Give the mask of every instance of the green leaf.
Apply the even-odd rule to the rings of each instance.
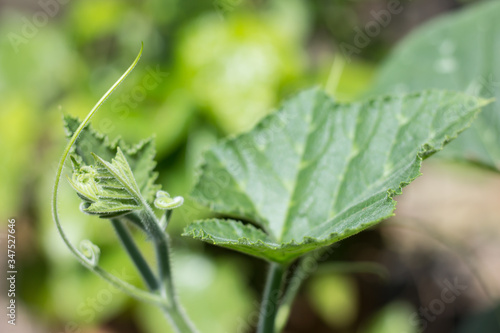
[[[154,184],[159,174],[153,171],[157,163],[154,160],[156,154],[154,138],[150,138],[142,141],[134,146],[127,145],[124,141],[119,138],[112,142],[104,135],[96,131],[89,125],[83,129],[78,139],[75,144],[73,152],[78,158],[73,157],[73,164],[78,163],[85,165],[91,165],[94,161],[93,154],[99,156],[104,160],[111,160],[117,153],[117,147],[121,147],[123,154],[131,169],[141,194],[149,204],[153,203],[155,198],[156,192],[160,190],[162,186]],[[64,118],[64,124],[68,138],[71,137],[81,123],[77,118],[67,115]]]
[[[372,90],[373,95],[384,93],[416,91],[429,88],[457,90],[488,98],[495,97],[495,102],[485,108],[473,125],[448,147],[442,156],[455,159],[472,161],[500,171],[500,64],[499,60],[500,52],[500,1],[489,1],[473,5],[459,12],[439,18],[415,31],[402,42],[388,58],[379,73]]]
[[[75,171],[69,182],[79,195],[85,202],[82,206],[82,211],[89,214],[99,215],[100,217],[107,218],[129,213],[135,210],[139,210],[143,208],[140,191],[135,180],[131,169],[121,149],[118,146],[116,156],[110,164],[94,154],[95,165],[84,165]]]
[[[289,100],[280,110],[265,118],[250,132],[222,142],[207,152],[201,174],[192,194],[193,198],[216,212],[237,218],[249,220],[254,224],[244,224],[238,221],[213,219],[192,224],[185,229],[185,235],[280,263],[287,263],[308,252],[355,234],[392,215],[395,205],[394,196],[401,193],[401,188],[420,175],[421,160],[439,150],[472,122],[484,101],[459,93],[434,91],[379,98],[360,103],[344,104],[335,102],[320,90],[308,90]]]

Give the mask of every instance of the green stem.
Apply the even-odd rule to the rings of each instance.
[[[318,261],[319,255],[313,252],[313,253],[304,256],[300,261],[292,276],[289,280],[289,284],[283,295],[278,312],[276,323],[276,332],[282,332],[288,320],[293,302],[303,282],[313,273],[319,274],[327,272],[348,273],[369,273],[377,275],[383,279],[387,279],[389,272],[381,265],[376,263],[366,262],[355,262],[357,263],[342,262],[327,264],[320,266],[315,272],[311,270],[310,260]],[[319,250],[321,254],[325,250]]]
[[[162,307],[166,305],[165,299],[160,296],[138,288],[128,283],[109,273],[99,266],[91,266],[86,262],[80,260],[84,266],[123,292],[140,301],[154,304],[158,306]]]
[[[157,304],[163,306],[165,301],[159,296],[140,289],[126,282],[107,272],[98,265],[96,256],[89,258],[75,247],[69,240],[64,231],[61,224],[58,212],[58,196],[60,183],[64,166],[72,147],[78,138],[84,127],[88,124],[90,120],[104,102],[132,71],[137,64],[142,54],[143,47],[141,46],[140,52],[130,67],[126,71],[103,96],[97,103],[82,122],[69,141],[61,157],[56,174],[53,191],[52,202],[52,215],[58,231],[63,241],[69,249],[85,267],[92,271],[111,284],[124,292],[137,299],[143,301]]]
[[[155,244],[158,266],[159,277],[162,284],[163,289],[166,293],[167,298],[172,301],[175,296],[175,291],[172,279],[171,267],[170,262],[170,252],[168,239],[165,236],[165,239],[155,241]]]
[[[145,229],[141,219],[139,215],[135,212],[131,212],[131,213],[124,215],[123,218],[134,225],[142,231],[146,233],[147,233]]]
[[[159,288],[159,283],[151,269],[149,265],[136,245],[132,236],[124,223],[118,219],[110,219],[120,241],[135,265],[140,273],[149,290],[153,291],[157,291]]]
[[[275,329],[276,317],[278,312],[281,293],[286,267],[276,263],[271,263],[266,282],[263,298],[261,304],[257,333],[274,333]]]
[[[193,333],[197,332],[194,326],[185,313],[177,298],[173,281],[170,262],[170,253],[169,240],[167,235],[163,230],[155,214],[147,202],[143,201],[142,204],[145,208],[142,212],[141,216],[144,224],[154,241],[158,265],[160,288],[163,297],[168,301],[168,305],[163,308],[165,314],[176,331],[180,333]]]
[[[287,322],[290,315],[292,305],[295,298],[303,282],[309,275],[308,269],[307,269],[305,264],[307,256],[306,256],[300,260],[298,266],[294,271],[293,276],[290,280],[290,283],[285,292],[279,306],[276,323],[276,332],[282,332]]]
[[[176,330],[176,332],[181,333],[196,333],[197,331],[193,324],[190,322],[182,308],[174,307],[164,307],[164,313],[167,318],[172,325]]]
[[[161,228],[159,221],[147,202],[143,201],[142,204],[145,208],[141,213],[141,217],[144,225],[153,239],[157,257],[159,278],[161,289],[164,294],[171,300],[174,298],[174,288],[172,280],[172,275],[170,265],[169,244],[169,240],[167,235]]]
[[[345,65],[345,61],[343,57],[341,56],[335,56],[325,87],[325,91],[329,93],[333,96],[335,97],[342,73],[344,69]]]
[[[184,314],[175,296],[171,276],[168,249],[168,238],[161,228],[159,223],[154,213],[147,203],[143,200],[142,204],[145,208],[145,217],[144,222],[146,229],[154,239],[159,260],[161,283],[160,288],[162,295],[142,290],[132,285],[105,271],[102,267],[98,266],[98,250],[96,246],[87,246],[88,256],[77,249],[69,240],[64,231],[60,222],[58,211],[58,192],[64,166],[68,156],[72,148],[82,131],[89,122],[93,116],[106,100],[131,72],[137,64],[142,54],[143,46],[141,46],[141,50],[132,64],[126,71],[113,85],[97,103],[85,118],[70,139],[61,157],[56,174],[54,185],[52,201],[52,210],[53,218],[59,233],[64,242],[69,249],[85,267],[92,271],[111,284],[133,297],[141,301],[153,303],[160,307],[167,312],[171,322],[177,331],[181,333],[187,333],[196,332],[189,320]],[[138,249],[132,250],[128,243],[128,249],[134,253]],[[134,254],[133,260],[139,258]],[[131,222],[137,222],[134,218]],[[171,301],[169,305],[167,301]]]

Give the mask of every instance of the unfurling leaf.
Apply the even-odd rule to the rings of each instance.
[[[96,131],[89,125],[83,129],[79,137],[74,146],[72,160],[74,168],[83,165],[90,165],[94,163],[93,153],[105,160],[111,160],[117,153],[117,147],[121,148],[123,154],[131,169],[141,194],[148,204],[152,205],[156,194],[162,187],[155,184],[158,175],[154,170],[156,163],[154,160],[156,153],[153,138],[148,139],[140,142],[134,146],[130,146],[121,139],[117,139],[112,142],[104,135]],[[81,123],[78,119],[70,116],[65,116],[64,119],[65,126],[68,137],[71,137]]]
[[[158,191],[157,193],[157,197],[154,202],[155,207],[159,209],[165,210],[169,210],[180,207],[184,202],[184,198],[180,196],[179,196],[172,198],[171,199],[170,194],[164,191]]]
[[[310,251],[333,243],[357,233],[391,216],[395,208],[394,196],[400,194],[403,188],[419,175],[422,160],[442,148],[470,124],[486,101],[459,93],[434,91],[383,97],[358,103],[344,104],[335,102],[322,91],[309,89],[285,103],[282,108],[264,119],[250,132],[222,142],[207,152],[199,180],[192,193],[193,198],[220,214],[251,221],[250,225],[238,221],[213,219],[191,224],[184,230],[186,235],[279,263],[287,263]]]
[[[75,171],[69,182],[83,200],[82,207],[83,212],[90,214],[98,215],[103,218],[110,218],[129,213],[142,208],[141,197],[140,192],[129,165],[120,148],[117,148],[117,152],[116,156],[111,163],[105,161],[96,155],[94,155],[95,165],[84,165]],[[73,162],[73,166],[78,165],[78,162]]]

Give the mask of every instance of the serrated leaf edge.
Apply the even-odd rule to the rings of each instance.
[[[475,111],[468,123],[461,129],[456,131],[451,135],[446,135],[444,140],[434,145],[425,142],[420,148],[416,155],[416,160],[412,163],[417,163],[418,168],[417,173],[413,175],[407,180],[400,182],[398,187],[387,189],[386,201],[392,205],[391,213],[376,220],[366,223],[355,229],[346,228],[344,233],[331,233],[323,239],[307,236],[303,237],[302,241],[298,242],[293,239],[291,241],[270,246],[261,240],[253,241],[246,237],[242,237],[235,241],[217,241],[210,235],[199,229],[195,229],[195,224],[209,222],[216,220],[236,222],[244,225],[240,221],[229,219],[209,219],[196,221],[185,228],[181,236],[187,236],[217,245],[224,245],[228,244],[237,245],[259,245],[271,250],[285,250],[291,247],[297,247],[308,244],[317,244],[319,247],[329,245],[354,235],[394,215],[396,204],[395,196],[402,194],[404,188],[421,175],[421,168],[423,160],[433,154],[443,149],[446,144],[456,138],[461,132],[470,127],[473,122],[477,117],[482,107],[492,102],[495,99],[487,99],[479,98],[460,92],[449,90],[441,90],[431,89],[417,92],[378,96],[363,101],[348,103],[341,103],[332,99],[333,102],[342,105],[363,104],[383,100],[390,100],[403,97],[417,97],[434,92],[447,93],[453,93],[459,96],[471,97],[476,98],[477,103],[470,111]],[[190,196],[192,200],[202,205],[207,206],[212,210],[219,205],[209,202],[198,197]],[[217,145],[221,145],[235,140],[241,135],[250,133],[255,129],[252,129],[244,133],[226,138],[222,139]],[[202,171],[207,167],[208,163],[203,162],[197,174],[201,177]],[[239,212],[232,211],[223,213],[240,217]],[[256,126],[268,118],[273,116],[274,112],[261,119]],[[261,232],[268,238],[270,237],[261,229],[252,225],[253,228]],[[195,187],[200,183],[198,177]],[[319,92],[320,88],[313,89]],[[202,155],[206,156],[208,150]]]

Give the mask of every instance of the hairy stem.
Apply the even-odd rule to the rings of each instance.
[[[178,303],[174,291],[170,267],[168,238],[151,208],[143,199],[141,203],[144,207],[141,217],[146,230],[155,242],[159,266],[160,279],[156,279],[128,233],[118,221],[112,222],[119,236],[127,251],[146,281],[150,289],[160,291],[161,295],[140,289],[107,272],[98,265],[98,248],[92,244],[86,247],[88,255],[80,251],[70,242],[61,225],[58,212],[58,192],[63,169],[68,156],[80,134],[93,116],[106,100],[131,72],[137,64],[142,54],[142,46],[140,52],[133,63],[97,103],[82,122],[70,139],[61,157],[56,174],[52,202],[52,212],[54,221],[61,237],[67,246],[83,265],[122,291],[139,300],[156,304],[165,311],[176,331],[180,333],[190,333],[196,331]],[[137,219],[133,217],[132,222],[137,223]]]
[[[163,306],[165,301],[159,296],[140,289],[130,284],[107,272],[99,266],[95,257],[89,258],[75,247],[69,240],[64,231],[60,222],[58,211],[58,195],[60,182],[64,166],[71,149],[78,138],[84,127],[88,124],[90,120],[104,102],[132,71],[137,64],[142,54],[143,47],[141,46],[140,52],[130,67],[126,71],[104,95],[97,103],[82,122],[69,141],[62,155],[58,166],[54,183],[52,202],[52,215],[58,231],[65,244],[84,266],[95,273],[108,282],[124,292],[137,299],[142,301],[154,303]]]
[[[160,287],[157,279],[151,269],[149,265],[136,245],[132,236],[124,223],[118,219],[110,219],[120,241],[140,273],[149,290],[153,291],[157,291]]]
[[[275,328],[276,318],[279,307],[281,292],[283,286],[284,276],[286,272],[286,267],[276,263],[271,263],[268,274],[260,311],[257,333],[275,333]]]
[[[123,216],[123,219],[126,220],[131,223],[144,232],[147,233],[145,229],[140,216],[134,212],[132,212]]]
[[[156,216],[151,208],[146,202],[141,202],[145,208],[141,213],[142,220],[146,227],[153,238],[158,264],[158,270],[161,295],[168,301],[168,305],[163,308],[165,314],[176,331],[180,333],[193,333],[197,332],[194,326],[185,313],[177,298],[172,276],[170,260],[170,248],[168,236],[163,230]],[[172,213],[169,214],[170,218]]]

